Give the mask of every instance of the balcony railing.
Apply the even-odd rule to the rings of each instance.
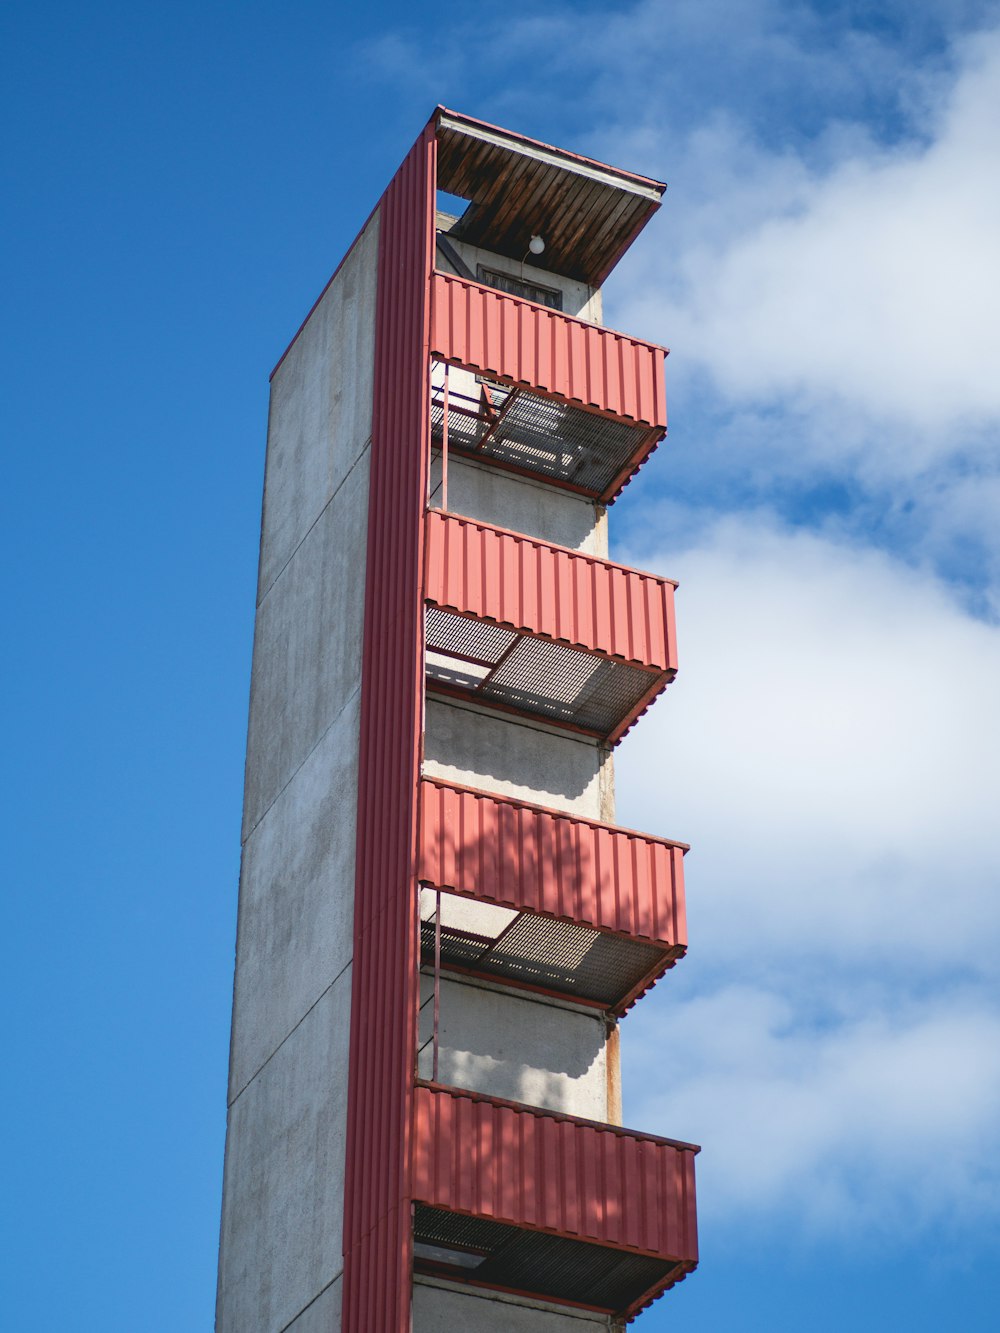
[[[614,744],[676,674],[676,637],[672,581],[466,518],[434,510],[428,513],[425,596],[428,606],[426,624],[427,672],[432,689],[549,720]]]
[[[420,784],[418,878],[426,888],[445,891],[440,918],[428,910],[421,924],[422,962],[582,1001],[620,1015],[687,951],[683,872],[685,845],[425,777]],[[460,906],[463,899],[506,909],[481,913]]]
[[[698,1147],[434,1085],[420,1084],[416,1088],[414,1150],[414,1263],[417,1271],[628,1318],[693,1270],[697,1263],[694,1157]]]
[[[431,354],[440,361],[472,371],[483,379],[477,400],[459,407],[448,425],[448,447],[504,467],[533,474],[606,503],[614,498],[666,432],[664,348],[597,326],[467,279],[436,272],[432,280]],[[436,385],[432,397],[432,434],[440,442],[444,435],[444,391]]]

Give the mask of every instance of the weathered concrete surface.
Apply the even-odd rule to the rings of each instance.
[[[448,511],[466,516],[604,558],[608,555],[607,522],[604,508],[583,498],[453,454],[448,461]],[[436,451],[431,463],[431,498],[434,505],[441,505],[441,455]]]
[[[342,1277],[340,1277],[329,1287],[280,1333],[337,1333],[341,1325],[342,1293]]]
[[[476,1292],[468,1288],[461,1290],[419,1277],[414,1281],[412,1333],[505,1333],[593,1333],[597,1330],[609,1330],[612,1326],[607,1317],[488,1292]]]
[[[344,1151],[350,1012],[357,770],[378,239],[378,216],[370,222],[320,300],[272,380],[246,772],[241,883],[217,1323],[219,1333],[335,1333],[339,1323]]]
[[[360,690],[353,692],[342,711],[248,838],[243,854],[230,1070],[230,1100],[236,1097],[288,1033],[350,961],[352,950]]]
[[[604,1019],[581,1010],[573,1010],[524,996],[524,992],[482,988],[473,981],[458,981],[442,975],[440,991],[439,1082],[543,1108],[603,1121],[607,1119],[608,1091]],[[419,1071],[422,1078],[432,1077],[433,977],[421,976],[420,1048]]]
[[[379,220],[377,212],[368,224],[272,378],[271,389],[258,594],[262,598],[365,447],[370,437],[373,394],[374,332]]]
[[[258,607],[255,635],[244,803],[244,839],[248,836],[341,711],[360,681],[364,606],[365,563],[370,449],[364,451],[283,569]]]
[[[495,711],[431,698],[427,699],[423,770],[424,774],[596,819],[608,818],[609,789],[600,774],[608,759],[603,748],[587,738],[520,721]]]
[[[280,1333],[342,1270],[342,1211],[345,1159],[345,1132],[351,974],[349,968],[315,1005],[236,1100],[230,1110],[224,1185],[225,1199],[221,1247],[217,1333]]]

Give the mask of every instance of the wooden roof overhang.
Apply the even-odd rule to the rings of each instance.
[[[599,287],[660,205],[666,184],[591,160],[439,107],[436,112],[438,145],[437,188],[470,201],[468,207],[450,233],[457,238],[499,254],[530,263],[529,240],[536,233],[545,240],[544,268]]]

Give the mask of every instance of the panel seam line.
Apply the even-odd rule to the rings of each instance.
[[[355,459],[313,521],[284,561],[264,591],[260,594],[255,607],[259,609],[287,568],[335,499],[371,446],[371,437],[369,436]]]
[[[332,989],[353,963],[353,956],[329,983],[315,1000],[279,1042],[264,1061],[247,1080],[233,1098],[229,1105],[230,1109],[235,1105],[237,1101],[267,1066],[284,1045],[312,1012]]]

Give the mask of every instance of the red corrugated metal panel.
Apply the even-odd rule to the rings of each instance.
[[[673,582],[520,534],[441,511],[430,511],[427,522],[426,599],[439,607],[489,620],[639,666],[672,673],[677,667]]]
[[[416,1088],[413,1198],[436,1207],[694,1265],[698,1259],[694,1179],[695,1147],[450,1089],[421,1085]]]
[[[686,946],[682,844],[427,778],[421,780],[418,846],[418,878],[432,886],[482,898],[506,906],[556,917],[670,946]]]
[[[666,349],[578,319],[451,274],[434,273],[432,285],[431,354],[510,384],[530,386],[571,404],[607,413],[658,429],[667,428],[664,376]]]
[[[416,801],[423,664],[421,602],[424,510],[429,422],[427,337],[432,256],[435,140],[430,126],[405,160],[381,201],[362,682],[350,1054],[344,1218],[344,1288],[342,1326],[346,1333],[406,1333],[410,1325],[411,1250],[410,1159],[418,979],[417,892],[415,873]]]

